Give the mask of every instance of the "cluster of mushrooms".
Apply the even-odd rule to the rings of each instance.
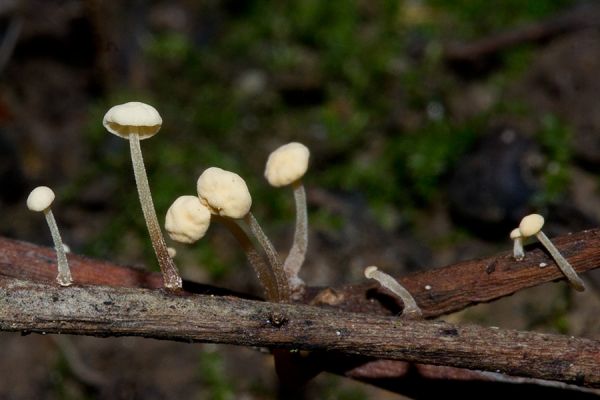
[[[171,239],[177,242],[189,244],[194,243],[205,235],[212,221],[217,221],[226,226],[240,244],[262,287],[267,301],[288,302],[301,297],[305,285],[298,275],[304,261],[308,245],[306,195],[301,179],[307,170],[310,156],[309,149],[301,143],[293,142],[282,146],[271,153],[266,163],[265,178],[274,187],[292,186],[296,208],[296,220],[293,244],[285,260],[281,262],[278,253],[251,211],[252,199],[246,183],[238,174],[215,167],[208,168],[199,177],[196,184],[197,194],[180,196],[172,204],[166,214],[164,227]],[[182,280],[173,260],[175,251],[167,247],[156,214],[142,156],[140,141],[154,136],[162,127],[162,119],[154,107],[140,102],[130,102],[112,107],[104,116],[103,125],[109,132],[129,141],[134,174],[141,206],[149,234],[163,277],[165,289],[181,290]],[[584,290],[584,285],[571,266],[560,254],[541,230],[544,220],[542,216],[534,214],[524,218],[520,225],[510,235],[514,242],[514,257],[518,260],[524,259],[523,239],[535,235],[548,250],[573,287],[578,290]],[[54,217],[50,208],[55,196],[50,187],[40,186],[31,191],[26,203],[30,210],[44,213],[50,229],[57,253],[58,272],[57,281],[61,286],[68,286],[73,283],[66,255],[66,247],[62,242]],[[397,281],[374,266],[369,266],[364,271],[365,277],[377,280],[379,284],[401,300],[404,306],[402,316],[408,318],[420,318],[422,313],[414,299]]]

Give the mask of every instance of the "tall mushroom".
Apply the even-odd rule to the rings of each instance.
[[[565,276],[572,287],[578,291],[584,291],[585,287],[584,283],[570,264],[561,254],[551,241],[541,230],[545,222],[544,217],[538,214],[530,214],[523,218],[519,225],[519,229],[523,237],[535,236],[549,252],[562,272]]]
[[[29,210],[37,212],[43,212],[51,233],[57,255],[58,273],[56,281],[62,286],[69,286],[73,283],[66,255],[65,246],[62,241],[55,219],[50,207],[55,198],[55,194],[49,187],[43,186],[39,186],[32,190],[27,199],[27,206]]]
[[[278,148],[269,155],[265,170],[265,176],[270,185],[277,187],[292,185],[296,209],[296,219],[293,244],[284,262],[284,270],[288,278],[292,292],[298,292],[305,285],[298,275],[306,256],[308,244],[308,224],[306,198],[305,190],[301,180],[308,167],[310,152],[306,146],[297,142],[292,142]]]
[[[124,104],[117,105],[108,110],[103,119],[103,125],[110,132],[122,138],[129,140],[133,169],[141,206],[153,247],[163,276],[165,288],[176,290],[182,288],[182,280],[172,259],[168,253],[167,247],[158,222],[147,177],[140,145],[140,140],[152,137],[161,129],[162,119],[156,109],[150,105],[139,102],[129,102]]]
[[[201,174],[197,182],[197,191],[201,202],[206,205],[213,215],[233,220],[237,224],[240,219],[244,219],[266,254],[271,266],[271,271],[275,279],[277,290],[277,300],[286,302],[290,297],[288,282],[277,252],[251,212],[252,199],[245,181],[238,174],[215,167],[210,167]],[[234,228],[232,224],[227,224],[233,233],[240,241],[243,230]]]

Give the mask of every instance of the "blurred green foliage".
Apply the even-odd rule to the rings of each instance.
[[[253,209],[267,228],[293,224],[291,193],[268,187],[262,177],[263,164],[271,149],[290,140],[304,141],[312,150],[312,168],[307,175],[308,184],[338,191],[361,192],[380,214],[395,208],[410,216],[412,209],[426,207],[438,195],[444,178],[488,126],[488,121],[496,116],[523,115],[519,102],[500,100],[490,110],[466,119],[457,119],[448,112],[448,98],[463,87],[462,78],[449,74],[439,59],[443,42],[473,38],[511,28],[552,13],[574,2],[565,0],[499,1],[385,0],[372,3],[358,0],[278,2],[256,0],[237,5],[234,14],[216,8],[209,10],[219,16],[218,26],[197,36],[168,31],[151,32],[143,50],[149,85],[142,91],[129,89],[113,93],[91,112],[94,125],[87,131],[96,163],[79,185],[101,170],[119,180],[119,186],[132,188],[118,192],[115,202],[125,214],[116,214],[89,253],[96,256],[129,245],[119,240],[127,231],[145,238],[145,229],[137,203],[127,143],[107,136],[100,123],[103,113],[113,104],[137,98],[155,105],[164,117],[162,132],[142,146],[160,221],[176,196],[195,193],[195,181],[204,168],[213,165],[236,171],[246,179],[254,198]],[[550,116],[544,119],[538,136],[549,155],[551,168],[545,177],[546,191],[541,202],[554,200],[568,181],[569,130]],[[504,65],[483,83],[498,93],[527,69],[532,50],[526,46],[503,53]],[[196,254],[216,278],[227,274],[226,267],[199,243]],[[340,224],[334,218],[312,218],[312,224]],[[154,257],[149,242],[141,240],[149,261]]]

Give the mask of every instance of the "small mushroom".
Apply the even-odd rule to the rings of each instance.
[[[296,209],[296,220],[293,244],[284,262],[284,268],[293,292],[300,291],[305,284],[298,276],[306,255],[308,243],[308,225],[306,195],[301,179],[307,170],[310,154],[309,149],[301,143],[291,142],[278,148],[269,155],[265,170],[265,177],[271,186],[278,187],[292,185]]]
[[[168,253],[167,247],[158,222],[147,177],[140,145],[140,140],[152,137],[161,129],[162,119],[156,109],[150,105],[139,102],[130,102],[115,106],[108,110],[103,119],[103,125],[111,133],[122,138],[129,140],[133,169],[141,206],[151,240],[163,277],[165,288],[176,290],[182,288],[182,280],[172,259]]]
[[[523,247],[523,238],[519,229],[520,228],[516,228],[511,231],[510,236],[514,243],[513,246],[513,255],[515,259],[515,260],[520,261],[525,257],[525,255]]]
[[[66,255],[65,249],[53,214],[50,207],[55,198],[55,194],[49,187],[43,186],[39,186],[32,190],[27,199],[27,206],[29,210],[37,212],[43,212],[49,227],[57,254],[58,273],[57,278],[57,282],[62,286],[69,286],[73,283]]]
[[[399,298],[400,298],[404,306],[402,316],[408,318],[421,318],[423,313],[412,296],[402,285],[391,276],[381,271],[375,266],[369,266],[364,271],[365,278],[377,280],[380,284],[382,286],[390,291]]]
[[[266,290],[269,286],[269,275],[273,275],[276,283],[276,298],[281,301],[289,300],[289,288],[286,277],[277,252],[251,212],[252,199],[245,181],[238,174],[215,167],[210,167],[201,174],[197,182],[197,190],[200,201],[215,215],[222,217],[224,221],[233,220],[238,227],[238,230],[231,224],[225,223],[236,237],[246,252],[250,260],[256,263],[260,256],[248,253],[251,247],[251,242],[245,243],[244,232],[237,224],[239,219],[243,219],[250,227],[251,231],[257,239],[264,251],[271,267],[269,274],[257,265],[253,264],[259,279],[264,278],[264,286]]]
[[[541,230],[544,224],[544,217],[538,214],[530,214],[523,218],[519,225],[519,229],[522,237],[526,237],[535,236],[549,252],[562,272],[565,276],[573,288],[579,291],[584,291],[585,287],[584,283],[568,261],[564,258],[546,235]]]
[[[211,214],[205,205],[201,202],[197,196],[192,196],[188,195],[178,197],[169,208],[166,214],[165,221],[165,228],[171,239],[177,242],[190,244],[196,242],[204,236],[210,225]]]

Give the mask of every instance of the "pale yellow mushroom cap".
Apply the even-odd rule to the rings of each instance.
[[[252,203],[252,199],[245,181],[238,174],[215,167],[212,167],[205,170],[200,176],[197,182],[197,191],[201,202],[208,207],[211,213],[222,216],[237,219],[243,218],[249,213]]]
[[[364,274],[366,278],[371,279],[373,275],[378,269],[378,267],[374,266],[369,266],[364,270]]]
[[[515,239],[522,238],[521,232],[519,228],[514,228],[510,233],[510,238],[514,240]]]
[[[197,196],[180,196],[175,200],[166,213],[165,224],[165,228],[170,237],[175,241],[183,243],[193,243],[204,236],[210,224],[211,213],[200,201]]]
[[[271,153],[266,163],[265,176],[271,186],[279,187],[288,185],[301,178],[307,171],[310,153],[309,149],[304,144],[293,142],[282,146]]]
[[[108,110],[103,119],[103,125],[109,132],[127,140],[132,132],[137,131],[139,135],[140,140],[149,138],[156,134],[160,129],[162,124],[162,119],[158,112],[153,106],[139,102],[130,102],[114,106]]]
[[[527,237],[536,235],[542,228],[544,224],[544,217],[538,214],[530,214],[523,218],[519,225],[519,229],[523,237]]]
[[[49,187],[45,186],[39,186],[32,190],[28,197],[26,202],[29,210],[37,212],[41,212],[49,208],[55,198],[55,194]]]

